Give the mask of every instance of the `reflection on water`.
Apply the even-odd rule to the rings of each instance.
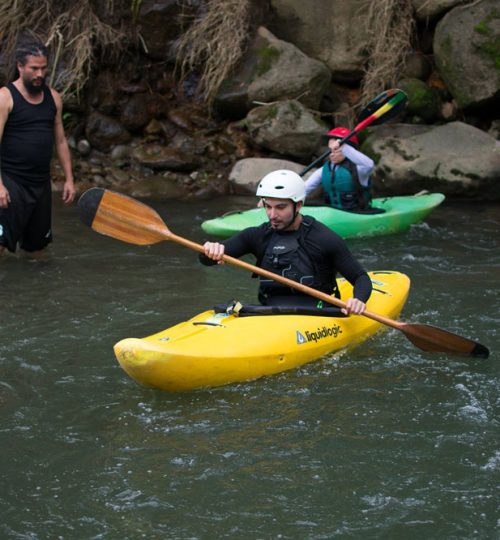
[[[170,394],[139,387],[122,372],[113,356],[112,345],[122,337],[152,334],[227,298],[255,299],[256,284],[245,271],[230,267],[206,268],[198,264],[196,253],[167,242],[142,248],[97,235],[79,223],[75,208],[62,208],[56,201],[54,243],[46,260],[31,262],[17,256],[0,260],[0,386],[2,465],[1,538],[327,538],[493,538],[498,532],[498,384],[500,243],[498,207],[443,205],[424,224],[413,227],[407,234],[349,242],[367,269],[393,269],[407,273],[412,279],[411,295],[402,315],[405,320],[432,324],[481,341],[491,349],[490,360],[473,360],[422,353],[394,329],[382,333],[347,355],[330,357],[291,372],[253,382],[183,394]],[[174,233],[202,243],[201,221],[242,204],[238,198],[207,202],[154,204]]]

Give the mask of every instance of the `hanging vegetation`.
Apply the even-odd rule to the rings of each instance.
[[[229,74],[243,54],[248,37],[250,25],[250,0],[206,0],[203,10],[193,23],[181,37],[177,51],[177,70],[182,81],[192,72],[196,72],[200,75],[198,87],[198,91],[210,106],[222,82]]]
[[[368,47],[369,55],[362,84],[361,105],[366,105],[373,96],[386,89],[395,85],[399,77],[407,55],[411,50],[415,24],[412,0],[381,0],[377,2],[369,1],[363,7],[368,13],[364,19],[369,25],[367,29],[370,39]]]
[[[76,2],[69,0],[3,0],[0,6],[0,23],[1,49],[4,65],[15,67],[14,56],[17,42],[30,36],[37,38],[49,47],[52,52],[49,83],[61,92],[62,96],[77,95],[81,92],[89,78],[96,50],[107,51],[117,56],[123,48],[126,34],[110,26],[97,15],[98,9],[112,15],[114,7],[114,0],[101,1],[97,0],[80,0]]]

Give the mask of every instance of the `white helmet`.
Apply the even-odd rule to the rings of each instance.
[[[276,170],[264,176],[258,186],[256,194],[259,197],[265,197],[285,199],[290,199],[294,202],[304,201],[306,197],[305,184],[301,177],[296,173],[290,170]]]

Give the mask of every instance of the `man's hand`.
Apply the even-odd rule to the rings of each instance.
[[[341,309],[342,313],[349,315],[353,314],[356,315],[360,315],[364,312],[366,308],[366,304],[360,300],[356,298],[350,297],[346,302],[346,308]]]
[[[203,247],[204,249],[204,254],[209,258],[216,261],[220,264],[222,264],[225,262],[222,260],[224,253],[225,247],[223,244],[216,242],[206,242]]]
[[[336,140],[331,142],[330,146],[331,150],[330,159],[333,163],[338,164],[345,160],[345,156],[342,151],[342,147],[339,145],[339,141]]]
[[[62,195],[62,199],[65,204],[70,204],[74,200],[76,193],[76,191],[73,180],[66,180],[63,187]]]

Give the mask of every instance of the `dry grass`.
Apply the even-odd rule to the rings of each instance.
[[[177,70],[182,80],[195,71],[199,76],[198,91],[210,106],[222,82],[242,57],[249,35],[250,0],[205,0],[205,8],[181,37],[177,52]],[[415,22],[411,0],[366,0],[362,7],[367,23],[367,29],[370,39],[367,47],[369,54],[358,107],[364,106],[371,101],[373,97],[396,83],[407,54],[411,49]],[[343,116],[354,116],[354,111],[344,111]]]
[[[37,38],[49,47],[52,53],[49,83],[59,90],[63,97],[69,95],[79,95],[88,80],[94,59],[96,48],[114,50],[117,54],[125,38],[125,34],[111,27],[96,16],[91,0],[68,1],[58,0],[3,0],[0,6],[0,30],[2,53],[5,65],[14,66],[14,57],[16,46],[19,40],[29,35]],[[105,6],[108,12],[112,12],[115,0],[107,0]]]
[[[412,4],[411,0],[380,0],[376,1],[368,0],[362,9],[368,13],[366,18],[370,40],[368,47],[370,52],[362,84],[360,101],[362,106],[366,105],[375,95],[395,85],[399,77],[407,55],[411,49],[415,23]]]
[[[176,69],[182,82],[191,72],[199,73],[198,93],[202,95],[207,104],[211,105],[220,85],[229,74],[243,54],[248,37],[250,25],[250,0],[206,0],[205,8],[181,37],[177,50],[177,62]]]
[[[100,20],[93,11],[89,1],[79,1],[72,9],[61,14],[53,21],[49,29],[47,40],[47,45],[52,45],[52,49],[64,53],[60,55],[56,55],[54,59],[54,68],[52,72],[51,81],[54,86],[70,90],[77,94],[83,89],[90,75],[96,46],[108,48],[116,53],[121,49],[121,45],[126,36]],[[62,69],[56,70],[60,60]]]

